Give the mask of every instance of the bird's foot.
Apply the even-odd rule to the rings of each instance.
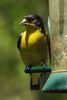
[[[41,62],[41,66],[45,67],[46,66],[48,65],[47,62],[43,63],[44,62]]]
[[[42,59],[41,63],[41,67],[42,65],[44,67],[48,65],[46,60],[44,59]]]
[[[44,58],[42,62],[41,61],[41,66],[46,67],[48,66],[46,65],[48,65],[46,61],[44,61]],[[41,77],[46,74],[45,72],[41,72],[40,77]]]

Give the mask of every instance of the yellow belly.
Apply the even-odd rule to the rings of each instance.
[[[48,51],[47,53],[48,50],[46,49],[48,49],[47,44],[47,39],[45,35],[40,33],[39,31],[35,31],[37,32],[27,35],[26,31],[25,33],[24,31],[21,41],[21,51],[20,52],[22,60],[26,65],[32,64],[33,65],[40,65],[43,60],[45,62],[43,63],[47,62],[48,53],[47,55]]]

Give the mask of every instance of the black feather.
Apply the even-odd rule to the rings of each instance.
[[[22,36],[20,35],[19,35],[17,43],[17,48],[20,49],[21,47],[21,40]]]

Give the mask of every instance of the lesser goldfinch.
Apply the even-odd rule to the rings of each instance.
[[[29,69],[31,66],[40,66],[41,64],[45,64],[47,63],[48,55],[48,45],[46,31],[45,31],[42,19],[41,20],[40,16],[36,15],[27,15],[29,16],[25,16],[21,22],[22,25],[25,26],[25,31],[20,34],[18,40],[17,46],[19,50],[22,60],[27,67],[28,65]],[[31,89],[39,89],[40,86],[39,83],[40,74],[38,73],[32,73],[31,76]]]

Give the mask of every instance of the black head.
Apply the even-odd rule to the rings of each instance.
[[[21,24],[26,25],[30,25],[35,26],[41,28],[41,31],[44,32],[45,31],[44,28],[43,22],[40,16],[36,15],[27,15],[29,16],[25,16],[21,23]]]

